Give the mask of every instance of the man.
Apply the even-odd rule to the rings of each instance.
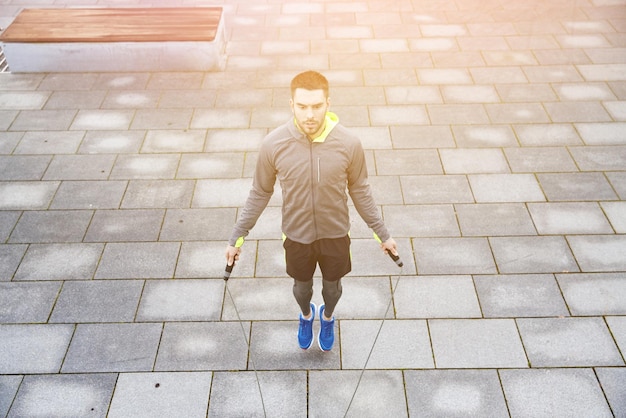
[[[319,307],[320,329],[317,342],[323,351],[330,351],[334,343],[334,310],[342,294],[341,280],[351,269],[349,228],[350,224],[346,190],[350,195],[359,214],[379,239],[383,251],[397,255],[396,243],[389,234],[375,204],[368,181],[365,157],[360,140],[338,122],[338,117],[329,111],[328,80],[319,72],[309,71],[297,75],[292,81],[290,105],[294,118],[267,135],[261,143],[252,189],[233,231],[226,250],[227,265],[238,259],[243,241],[267,205],[273,193],[276,178],[280,181],[283,196],[282,225],[287,273],[294,279],[293,294],[301,309],[298,339],[301,349],[308,349],[313,343],[313,324],[317,308],[311,301],[313,293],[313,275],[318,264],[322,273],[322,293],[324,304]]]

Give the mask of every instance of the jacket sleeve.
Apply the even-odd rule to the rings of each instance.
[[[356,138],[351,154],[351,159],[348,170],[348,190],[357,211],[361,217],[365,222],[383,242],[391,237],[386,227],[374,200],[371,188],[368,179],[367,169],[364,152],[360,141]]]
[[[274,166],[271,152],[266,140],[264,141],[260,148],[252,186],[245,204],[233,229],[231,236],[229,240],[229,244],[234,246],[239,238],[245,238],[256,223],[258,219],[266,207],[273,194],[276,177],[276,171]]]

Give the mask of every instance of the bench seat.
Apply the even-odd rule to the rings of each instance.
[[[225,46],[225,38],[221,7],[191,7],[187,8],[75,8],[53,9],[24,9],[0,36],[8,64],[12,72],[82,72],[139,71],[204,71],[222,69]]]

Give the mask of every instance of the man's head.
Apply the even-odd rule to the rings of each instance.
[[[327,79],[320,73],[313,71],[307,71],[297,75],[291,82],[291,96],[290,105],[296,122],[301,130],[310,138],[314,138],[319,135],[324,128],[325,118],[326,113],[330,104],[328,93],[329,88]]]
[[[329,85],[328,81],[321,73],[314,71],[306,71],[297,75],[292,79],[291,84],[291,93],[292,99],[294,95],[296,90],[300,88],[307,90],[323,90],[325,97],[328,97],[329,89]]]

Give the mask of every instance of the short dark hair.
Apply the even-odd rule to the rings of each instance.
[[[296,89],[301,88],[308,90],[323,90],[326,97],[328,97],[329,89],[329,85],[328,81],[321,73],[314,71],[306,71],[297,75],[292,79],[291,84],[291,96],[293,97]]]

